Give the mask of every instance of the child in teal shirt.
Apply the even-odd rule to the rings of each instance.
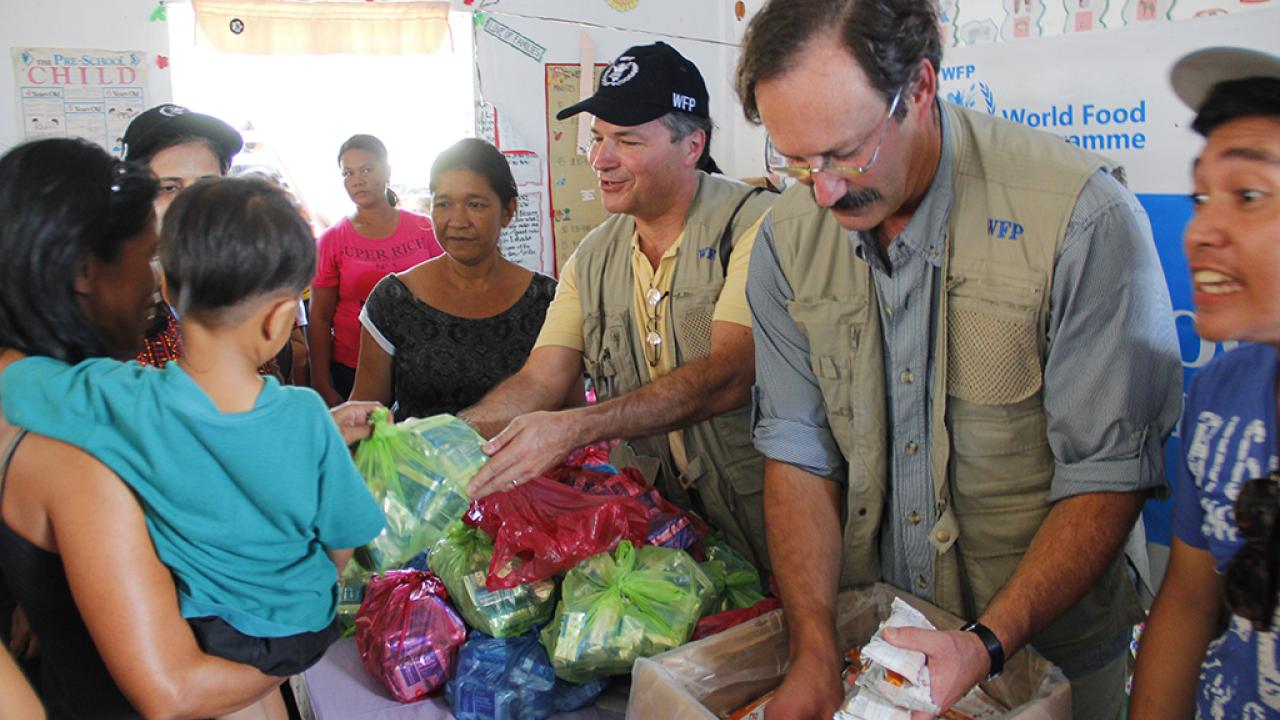
[[[281,676],[295,674],[318,660],[339,634],[335,620],[338,571],[354,549],[379,534],[386,521],[360,477],[322,399],[310,388],[284,387],[255,370],[289,341],[298,297],[314,273],[316,251],[311,232],[283,190],[262,179],[232,178],[204,181],[183,192],[166,214],[160,246],[166,297],[180,314],[185,355],[161,371],[107,359],[91,359],[74,366],[42,356],[14,362],[0,377],[4,414],[11,423],[82,448],[116,472],[138,495],[158,557],[175,573],[181,608],[205,651]]]

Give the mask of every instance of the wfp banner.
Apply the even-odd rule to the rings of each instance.
[[[1015,42],[949,48],[940,71],[939,95],[947,101],[1062,136],[1069,143],[1107,156],[1125,166],[1128,183],[1148,212],[1174,307],[1186,385],[1196,370],[1235,344],[1203,341],[1195,333],[1190,281],[1181,245],[1183,229],[1190,215],[1191,166],[1204,141],[1189,129],[1194,114],[1176,98],[1169,85],[1169,71],[1176,60],[1194,49],[1225,45],[1280,52],[1280,8]],[[1144,512],[1149,540],[1167,545],[1170,541],[1169,503],[1150,502]],[[1166,447],[1166,468],[1172,485],[1175,476],[1179,443],[1176,433]]]

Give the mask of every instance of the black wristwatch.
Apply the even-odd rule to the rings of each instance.
[[[1004,648],[996,635],[986,626],[977,622],[972,622],[960,629],[965,632],[973,632],[978,636],[986,648],[990,662],[990,670],[985,681],[996,680],[1002,673],[1004,668],[1005,656]]]

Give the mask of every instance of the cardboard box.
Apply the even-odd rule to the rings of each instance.
[[[784,611],[777,610],[724,632],[635,663],[627,720],[716,720],[762,696],[780,683],[787,667],[788,645]],[[1008,660],[1002,677],[982,686],[991,696],[1013,710],[1005,717],[1021,720],[1071,720],[1070,686],[1061,671],[1033,650],[1023,649]],[[958,628],[964,624],[959,618],[887,585],[877,584],[866,589],[845,592],[839,595],[837,628],[842,650],[864,644],[889,614],[893,597],[902,597],[940,628]]]

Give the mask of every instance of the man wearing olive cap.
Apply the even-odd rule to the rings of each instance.
[[[751,446],[748,397],[754,378],[753,345],[744,287],[756,226],[771,203],[770,195],[717,175],[709,154],[711,127],[708,92],[696,66],[662,42],[628,49],[603,71],[595,95],[557,114],[560,120],[584,111],[593,115],[589,159],[610,217],[588,235],[563,267],[558,291],[526,366],[462,415],[488,437],[497,434],[485,449],[494,457],[470,484],[473,497],[511,488],[543,472],[576,447],[604,439],[625,438],[611,456],[616,465],[639,467],[668,499],[702,514],[760,566],[767,566],[761,505],[762,458]],[[560,410],[568,397],[581,396],[580,379],[585,369],[600,401],[590,406]]]

